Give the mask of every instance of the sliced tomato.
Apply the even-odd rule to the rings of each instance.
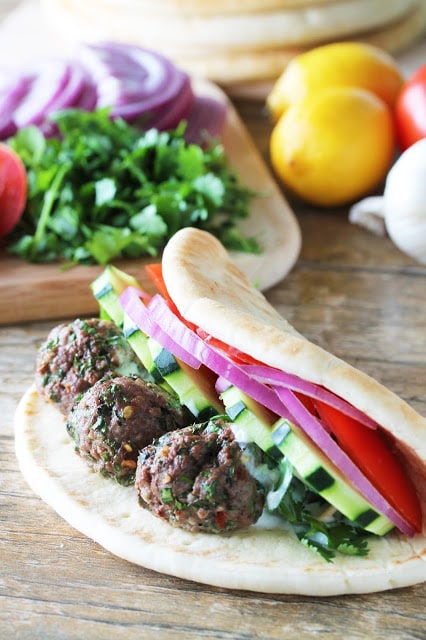
[[[171,301],[170,297],[168,293],[167,288],[165,284],[162,272],[162,263],[152,263],[145,266],[145,270],[147,274],[160,293],[169,301]]]
[[[27,197],[27,182],[26,171],[23,163],[19,156],[9,147],[5,143],[0,143],[0,238],[9,233],[17,224],[24,210]]]
[[[426,137],[426,65],[423,65],[413,74],[403,86],[398,96],[395,106],[395,114],[397,134],[401,150],[404,150],[419,140]]]
[[[146,273],[148,275],[160,294],[168,301],[171,308],[175,314],[177,316],[189,327],[194,330],[196,329],[195,325],[186,320],[179,312],[174,302],[168,292],[167,287],[164,280],[162,272],[162,267],[161,263],[153,263],[145,266]]]
[[[399,459],[394,452],[390,443],[379,429],[372,429],[363,425],[356,420],[317,400],[313,400],[314,405],[319,417],[330,431],[340,446],[382,495],[412,526],[419,533],[422,529],[422,513],[420,503],[413,484],[407,475]]]
[[[243,352],[238,349],[227,344],[219,339],[212,336],[207,332],[199,327],[197,327],[196,331],[199,336],[206,342],[229,357],[235,364],[263,364],[262,362]]]

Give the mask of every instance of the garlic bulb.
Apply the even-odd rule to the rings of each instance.
[[[420,262],[426,264],[426,139],[422,139],[411,146],[400,156],[387,175],[383,197],[375,197],[367,198],[352,206],[349,213],[350,221],[365,227],[376,233],[382,234],[387,233],[397,247],[406,254]]]

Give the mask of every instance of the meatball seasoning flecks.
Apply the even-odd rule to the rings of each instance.
[[[188,425],[193,421],[193,415],[179,404],[177,398],[156,385],[135,377],[122,376],[99,381],[86,391],[70,412],[67,423],[67,431],[74,441],[77,453],[86,460],[93,470],[115,478],[120,484],[129,484],[134,481],[138,452],[166,432]]]
[[[48,400],[55,403],[66,416],[77,398],[99,380],[118,375],[147,375],[145,370],[121,332],[113,322],[94,318],[85,320],[77,319],[69,324],[61,324],[52,329],[46,340],[41,346],[37,355],[35,380],[38,391]]]
[[[154,443],[144,448],[139,455],[135,484],[141,506],[174,525],[191,531],[211,533],[221,533],[247,527],[255,523],[262,513],[264,504],[264,492],[249,472],[242,459],[243,452],[235,439],[230,425],[224,419],[215,419],[203,424],[194,425],[165,434]]]

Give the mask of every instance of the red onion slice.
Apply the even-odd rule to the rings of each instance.
[[[31,125],[37,125],[41,124],[49,112],[50,107],[60,95],[68,82],[71,72],[71,67],[69,63],[58,60],[52,60],[29,76],[31,79],[29,88],[24,97],[17,106],[14,111],[13,119],[18,129]]]
[[[176,67],[171,61],[155,52],[135,46],[108,42],[88,46],[83,54],[83,63],[89,71],[98,85],[99,98],[98,107],[106,106],[111,107],[113,116],[128,119],[135,119],[148,112],[158,109],[164,105],[172,102],[185,87],[188,80],[188,75]]]
[[[68,108],[73,107],[81,94],[86,85],[86,75],[82,68],[78,65],[74,64],[69,66],[69,76],[67,82],[60,93],[56,97],[49,105],[49,113],[51,114],[57,111]]]
[[[3,76],[0,80],[0,139],[4,139],[12,135],[16,132],[17,128],[13,119],[13,115],[15,110],[29,89],[30,83],[30,79],[23,77],[13,77],[9,74]]]
[[[187,117],[187,128],[185,133],[185,137],[188,142],[195,142],[199,144],[205,142],[209,142],[209,139],[218,137],[224,125],[226,117],[227,111],[225,103],[208,96],[195,96],[192,107]]]
[[[263,383],[271,384],[275,386],[282,386],[301,393],[305,395],[318,400],[335,408],[346,415],[351,417],[366,426],[373,429],[377,429],[378,425],[374,420],[342,398],[336,395],[320,385],[304,380],[297,376],[265,365],[246,365],[242,364],[241,368],[252,377]]]
[[[186,78],[181,88],[177,94],[175,99],[158,109],[154,110],[152,119],[149,125],[163,131],[169,129],[174,129],[181,121],[189,118],[194,101],[194,96],[189,78]]]

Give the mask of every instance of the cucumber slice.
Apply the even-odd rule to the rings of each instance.
[[[308,487],[321,496],[347,518],[366,530],[379,535],[387,534],[394,526],[387,517],[377,512],[368,501],[355,490],[341,473],[300,428],[286,420],[280,419],[274,422],[269,413],[255,401],[251,399],[233,385],[220,394],[227,414],[233,420],[236,427],[236,437],[247,442],[255,442],[262,450],[278,459],[284,455],[292,465],[298,476]]]
[[[124,313],[119,301],[119,297],[124,290],[129,286],[134,286],[139,288],[140,286],[135,278],[111,265],[108,265],[100,275],[100,276],[91,283],[90,287],[101,309],[101,317],[112,320],[118,327],[123,327]]]
[[[148,338],[147,342],[154,365],[162,377],[175,392],[178,396],[181,403],[189,409],[197,420],[204,421],[218,414],[223,412],[223,408],[219,402],[213,386],[208,380],[204,379],[201,371],[196,371],[193,376],[191,368],[175,358],[172,354],[151,338]]]
[[[298,475],[311,489],[320,495],[348,518],[366,530],[379,535],[383,535],[389,532],[395,525],[385,516],[376,511],[365,498],[349,484],[342,474],[300,428],[286,420],[279,420],[272,428],[271,436],[274,443],[292,464]]]
[[[124,314],[123,321],[123,334],[135,352],[154,381],[155,382],[164,388],[170,389],[169,385],[164,380],[154,362],[148,343],[148,338],[133,322],[126,314]]]
[[[280,460],[284,455],[276,446],[271,439],[271,416],[267,410],[247,396],[235,386],[232,385],[222,392],[220,397],[224,404],[226,413],[233,422],[233,430],[238,440],[242,442],[254,442],[266,453],[276,460]]]

